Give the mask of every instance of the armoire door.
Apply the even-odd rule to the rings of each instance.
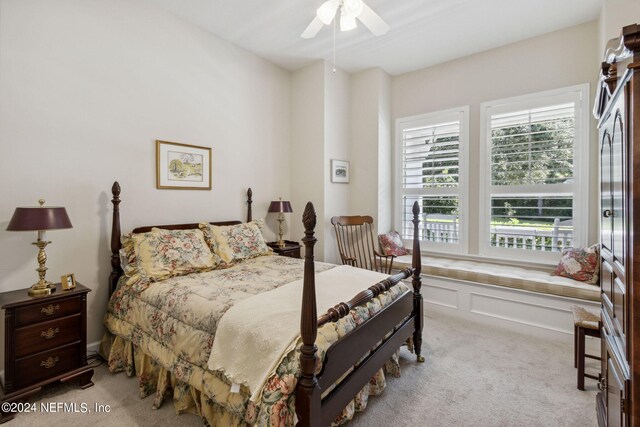
[[[600,221],[601,231],[601,266],[600,277],[602,308],[602,374],[604,390],[605,419],[607,426],[629,426],[628,410],[630,370],[628,360],[627,335],[628,331],[628,311],[626,264],[627,227],[625,213],[627,208],[626,171],[625,98],[625,91],[618,91],[616,99],[610,100],[613,104],[608,118],[601,124],[600,133],[601,209]]]

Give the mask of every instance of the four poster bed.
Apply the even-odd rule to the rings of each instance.
[[[168,233],[188,232],[195,236],[199,227],[206,231],[209,226],[215,233],[244,225],[240,221],[139,227],[121,238],[120,215],[120,187],[117,182],[112,186],[113,220],[111,242],[111,274],[109,280],[109,305],[105,321],[107,328],[100,350],[111,371],[122,371],[139,376],[141,397],[155,393],[154,406],[158,407],[171,391],[178,412],[196,412],[210,425],[282,425],[325,426],[342,423],[366,406],[367,396],[381,393],[385,382],[382,368],[397,377],[397,351],[406,341],[422,363],[423,300],[421,293],[418,203],[413,206],[414,241],[413,246],[413,266],[391,276],[347,266],[335,266],[314,261],[316,215],[312,204],[308,203],[303,213],[305,261],[267,254],[184,275],[169,275],[161,280],[146,280],[135,267],[142,259],[141,253],[132,249],[131,240],[138,242],[154,238],[153,233],[173,239]],[[296,337],[273,345],[267,341],[281,333],[272,328],[271,324],[293,328]],[[232,365],[250,365],[248,373],[242,373],[243,366],[213,370],[226,356]],[[359,285],[355,298],[336,304],[351,288]],[[251,192],[249,188],[247,226],[252,225]],[[273,362],[266,357],[275,345],[281,353]],[[261,365],[265,367],[264,375],[258,379],[249,378]],[[284,320],[276,320],[269,310],[282,311]],[[293,295],[295,302],[281,302],[287,294]],[[414,289],[409,289],[402,281],[410,278]],[[248,312],[248,316],[237,321],[229,320]],[[324,313],[319,317],[317,304]],[[125,251],[124,265],[121,250]]]

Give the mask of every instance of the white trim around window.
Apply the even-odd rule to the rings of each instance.
[[[411,206],[415,200],[421,201],[421,250],[463,254],[468,252],[468,181],[469,105],[458,108],[399,119],[396,120],[396,135],[394,155],[394,225],[408,244],[411,239],[412,233],[410,219]],[[453,207],[457,202],[457,210]]]
[[[583,84],[565,88],[505,99],[482,103],[480,107],[480,187],[479,244],[480,256],[544,263],[557,263],[563,245],[579,247],[587,244],[589,217],[588,201],[589,197],[589,84]],[[527,122],[518,122],[519,117],[529,117],[529,131],[515,132],[519,137],[536,134],[531,117],[546,114],[569,118],[565,119],[556,118],[551,120],[573,122],[573,127],[568,129],[573,132],[573,170],[569,178],[531,179],[533,167],[532,152],[539,156],[540,150],[552,151],[554,143],[540,148],[541,142],[533,142],[518,151],[516,142],[500,147],[498,138],[514,138],[513,135],[497,136],[502,129],[527,126]],[[500,237],[501,233],[495,223],[496,218],[503,220],[506,212],[521,212],[521,217],[526,215],[527,210],[539,209],[537,215],[546,216],[553,221],[554,210],[566,214],[570,205],[573,211],[565,222],[573,228],[570,233],[566,230],[568,238],[564,243],[556,238],[543,237],[524,239],[519,236],[527,231],[525,226],[518,226],[520,219],[514,218],[513,227],[502,226],[507,232]],[[505,152],[510,156],[528,154],[529,161],[514,157],[513,163],[528,162],[528,178],[524,178],[520,184],[517,179],[510,179],[508,184],[498,178],[499,174],[494,158]],[[528,207],[534,198],[538,200],[538,208]],[[563,200],[567,208],[558,208],[557,200]],[[539,234],[550,234],[542,227],[537,227]],[[546,204],[547,200],[556,199],[556,204]],[[511,210],[511,204],[523,203]],[[564,216],[555,220],[556,224],[560,223]],[[500,207],[501,200],[505,201],[504,208]],[[539,144],[539,148],[531,148],[533,144]],[[509,123],[503,127],[498,123]],[[541,132],[552,132],[546,128]],[[544,209],[548,210],[543,214],[539,213]],[[554,227],[556,234],[559,227]]]

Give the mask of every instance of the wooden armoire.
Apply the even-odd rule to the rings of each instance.
[[[594,109],[599,130],[601,202],[600,209],[601,243],[601,319],[602,369],[596,403],[599,426],[640,426],[640,26],[636,24],[624,27],[620,38],[609,42],[601,71]]]

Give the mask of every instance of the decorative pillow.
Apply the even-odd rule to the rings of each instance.
[[[386,255],[393,255],[400,256],[409,254],[411,252],[409,250],[403,247],[403,243],[401,238],[398,232],[393,231],[386,234],[382,234],[378,236],[380,245],[381,245],[383,253]]]
[[[599,247],[597,244],[586,248],[568,248],[563,250],[561,258],[558,265],[553,274],[570,278],[591,284],[597,284],[599,277]]]
[[[163,280],[169,277],[210,270],[216,267],[220,260],[211,251],[204,238],[202,231],[197,229],[181,230],[168,230],[153,228],[151,232],[136,234],[131,235],[137,268],[141,275],[155,281]]]
[[[129,233],[121,236],[121,241],[122,247],[120,251],[121,261],[121,268],[123,269],[124,275],[131,279],[133,279],[132,282],[139,278],[139,272],[137,259],[135,253],[133,236],[138,234]],[[122,257],[123,253],[127,261],[123,263]],[[148,233],[141,233],[139,234],[152,235],[149,231]]]
[[[213,253],[219,256],[223,263],[231,264],[233,262],[264,255],[270,255],[273,251],[266,244],[261,232],[264,225],[264,220],[257,220],[247,223],[229,226],[217,226],[206,223],[200,223],[199,226],[203,231]]]
[[[124,248],[121,248],[118,253],[119,255],[121,269],[125,270],[129,264],[129,260],[127,256],[127,253]]]

